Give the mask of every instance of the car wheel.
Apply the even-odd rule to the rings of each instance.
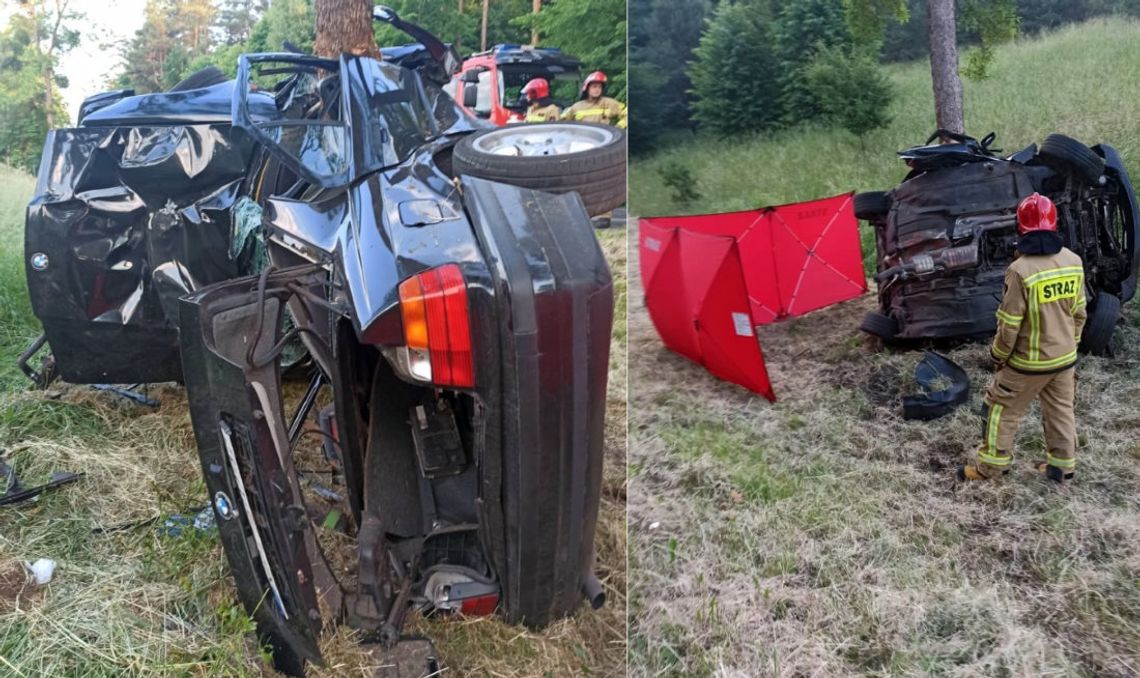
[[[1087,321],[1084,327],[1080,344],[1080,350],[1085,353],[1096,355],[1104,355],[1108,348],[1111,338],[1121,314],[1121,300],[1114,295],[1104,292],[1098,292],[1093,302],[1090,306]]]
[[[887,192],[881,191],[873,191],[871,192],[857,193],[853,198],[855,216],[860,220],[871,221],[884,218],[890,209],[891,201]]]
[[[603,214],[621,205],[626,198],[626,136],[623,130],[615,127],[586,123],[540,123],[515,125],[471,134],[456,144],[452,159],[455,175],[467,175],[552,193],[578,192],[590,216]]]
[[[1037,154],[1045,164],[1059,172],[1073,174],[1084,183],[1092,185],[1098,184],[1105,168],[1104,160],[1091,149],[1075,139],[1061,134],[1051,134],[1044,140]]]
[[[885,340],[891,340],[896,337],[899,331],[898,323],[894,318],[879,311],[869,311],[864,316],[860,324],[859,329],[867,333]]]
[[[215,66],[209,66],[193,73],[170,88],[166,91],[173,92],[185,91],[207,87],[225,82],[229,79],[222,70]]]

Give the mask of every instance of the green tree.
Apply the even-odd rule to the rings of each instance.
[[[277,52],[282,50],[284,42],[288,41],[307,53],[311,53],[315,35],[315,17],[313,0],[274,0],[253,29],[245,51],[252,52]]]
[[[119,82],[140,92],[162,91],[174,85],[189,72],[191,64],[211,51],[212,43],[210,30],[215,14],[215,8],[211,0],[147,0],[144,23],[125,48],[123,55],[126,68]]]
[[[541,35],[543,44],[559,48],[581,59],[586,70],[603,70],[608,77],[607,95],[622,100],[627,99],[626,56],[626,0],[549,0],[536,15],[529,13],[529,2],[523,1],[527,11],[516,16],[512,23],[526,34],[535,27]]]
[[[771,129],[779,123],[781,113],[776,96],[780,73],[780,65],[769,34],[770,16],[753,5],[723,3],[718,6],[701,38],[689,71],[696,100],[693,106],[693,117],[704,129],[721,136]]]
[[[805,79],[817,107],[827,121],[841,126],[857,136],[888,125],[890,119],[886,112],[893,95],[892,84],[883,72],[871,50],[837,46],[820,48],[804,70]]]
[[[1018,33],[1019,21],[1015,0],[966,0],[963,4],[962,23],[966,29],[976,33],[979,44],[967,57],[967,64],[961,73],[970,79],[981,80],[988,77],[988,69],[993,59],[995,46],[1013,40]]]
[[[218,9],[214,27],[219,36],[221,45],[231,45],[244,43],[249,39],[255,25],[269,7],[269,0],[223,0]]]
[[[929,28],[926,44],[930,54],[936,124],[941,128],[962,132],[965,128],[957,50],[959,29],[963,26],[974,31],[979,42],[978,47],[970,56],[965,74],[977,78],[985,77],[995,44],[1011,39],[1016,35],[1019,18],[1013,0],[963,0],[963,12],[956,12],[955,0],[926,0],[926,23]],[[902,21],[911,13],[907,0],[844,0],[848,23],[863,45],[875,42],[882,36],[875,31],[884,28],[889,20]]]
[[[699,42],[706,14],[712,10],[710,0],[633,0],[629,7],[630,100],[637,103],[630,110],[630,149],[634,153],[648,151],[655,141],[672,129],[682,129],[691,127],[692,82],[689,77],[688,64],[694,57],[693,53]]]
[[[56,93],[69,84],[57,72],[59,56],[78,45],[80,34],[74,27],[83,17],[71,9],[69,0],[25,0],[11,16],[7,25],[0,34],[0,160],[29,171],[35,169],[46,132],[68,118]]]
[[[397,0],[386,4],[396,10],[402,19],[424,27],[445,41],[459,39],[464,46],[478,46],[479,24],[479,3],[471,2],[466,3],[463,12],[459,12],[457,0]],[[406,35],[385,24],[376,24],[375,35],[378,45],[385,47],[406,43],[409,39]]]
[[[822,114],[806,82],[804,70],[812,60],[816,50],[836,46],[847,46],[851,44],[851,35],[848,29],[841,0],[803,0],[784,4],[774,25],[773,38],[780,66],[779,89],[779,106],[782,112],[781,118],[785,123],[794,124],[814,118]]]

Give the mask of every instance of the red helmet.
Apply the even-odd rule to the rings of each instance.
[[[1019,205],[1017,212],[1019,236],[1032,232],[1039,231],[1046,231],[1057,232],[1057,212],[1054,204],[1048,197],[1035,193],[1025,198]]]
[[[590,84],[597,82],[604,85],[607,81],[607,77],[605,73],[601,71],[596,71],[589,74],[585,80],[582,87],[582,92],[586,92]]]
[[[528,81],[522,89],[521,92],[530,99],[540,99],[549,97],[549,84],[547,80],[542,78],[535,78]]]

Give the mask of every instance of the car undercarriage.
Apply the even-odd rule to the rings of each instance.
[[[1135,295],[1138,258],[1136,248],[1140,217],[1135,194],[1118,152],[1106,143],[1089,148],[1064,135],[1050,135],[1039,149],[1035,144],[1005,158],[990,149],[992,134],[981,140],[937,131],[926,144],[942,136],[944,142],[899,152],[911,170],[901,184],[890,191],[857,194],[856,214],[874,228],[880,309],[866,314],[860,329],[891,343],[990,338],[995,330],[995,313],[1002,294],[1005,267],[1016,257],[1017,234],[1016,209],[1020,200],[1035,191],[1051,197],[1058,209],[1058,228],[1066,246],[1083,258],[1091,310],[1080,348],[1085,352],[1109,352],[1112,331],[1120,317],[1121,306]]]

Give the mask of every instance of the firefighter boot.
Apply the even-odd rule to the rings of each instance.
[[[975,481],[996,479],[1008,473],[1008,469],[993,470],[983,471],[981,466],[974,464],[968,464],[959,468],[957,472],[956,477],[959,482]]]
[[[1043,474],[1045,478],[1059,484],[1064,484],[1073,480],[1074,476],[1075,460],[1070,456],[1055,456],[1052,454],[1047,454],[1047,460],[1037,462],[1036,467],[1039,473]]]

